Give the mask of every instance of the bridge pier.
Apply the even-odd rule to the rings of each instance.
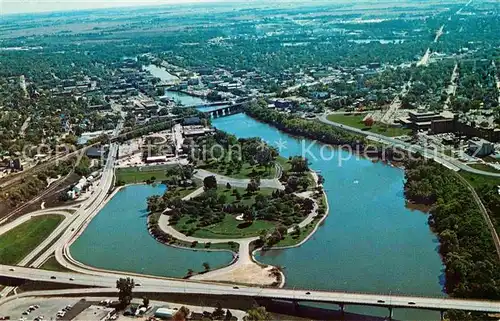
[[[444,312],[446,312],[441,310],[440,313],[440,320],[443,321],[444,319]]]
[[[295,300],[293,301],[294,311],[298,311],[300,307],[299,303],[297,303],[299,302]]]
[[[392,320],[393,318],[393,309],[392,307],[388,307],[389,311],[389,317],[388,315],[389,320]]]
[[[340,307],[341,319],[344,320],[345,314],[344,308],[344,304],[342,303],[340,303],[339,306]]]

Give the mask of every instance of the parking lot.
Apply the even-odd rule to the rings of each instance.
[[[0,306],[0,317],[10,316],[10,320],[19,320],[22,318],[26,320],[33,320],[38,317],[43,316],[43,320],[57,320],[56,313],[68,305],[74,306],[79,300],[79,298],[42,298],[30,297],[28,298],[21,298],[10,301]],[[30,313],[28,315],[21,314],[30,307],[35,305],[41,306]]]

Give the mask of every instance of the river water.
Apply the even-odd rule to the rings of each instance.
[[[196,271],[204,271],[203,263],[208,262],[212,268],[222,267],[230,263],[233,255],[228,252],[210,252],[176,248],[167,246],[156,241],[149,233],[146,227],[147,215],[147,197],[154,195],[161,195],[167,188],[163,185],[131,185],[118,192],[106,205],[90,223],[83,233],[70,247],[71,254],[77,260],[88,265],[100,268],[172,277],[184,277],[190,268]]]
[[[285,157],[300,155],[304,149],[312,169],[320,171],[326,180],[324,185],[330,208],[329,216],[311,239],[298,248],[260,253],[255,256],[261,262],[284,267],[287,288],[296,288],[411,295],[443,296],[443,266],[438,253],[438,240],[429,228],[426,213],[406,209],[403,191],[404,170],[352,156],[346,152],[331,148],[323,148],[321,144],[294,138],[266,124],[258,122],[243,113],[211,120],[214,126],[240,137],[260,137],[270,144],[279,147],[280,154]],[[146,230],[146,198],[151,195],[164,193],[164,186],[137,185],[128,187],[117,194],[93,220],[83,234],[71,247],[71,252],[75,259],[96,267],[165,276],[183,277],[188,269],[201,270],[203,262],[209,262],[212,267],[220,267],[231,261],[231,254],[224,252],[211,253],[173,248],[157,243]],[[439,313],[407,309],[394,309],[394,318],[402,320],[439,320]],[[387,309],[346,306],[346,311],[381,316],[387,316]],[[175,93],[186,105],[198,99],[181,93]],[[320,158],[321,150],[327,159]]]
[[[320,157],[322,145],[308,140],[296,139],[266,124],[258,122],[243,113],[212,120],[213,126],[242,138],[259,136],[279,149],[280,155],[287,157],[302,154],[303,149],[312,169],[319,171],[325,178],[324,188],[327,193],[330,210],[329,216],[311,239],[298,248],[260,253],[255,257],[261,262],[284,267],[287,288],[297,288],[395,294],[404,294],[434,296],[443,296],[442,287],[444,280],[442,263],[437,250],[438,244],[436,236],[431,232],[427,222],[428,216],[424,213],[407,209],[403,192],[404,170],[350,155],[345,151],[329,148],[323,148],[323,154],[328,160],[324,160]],[[409,320],[439,320],[439,315],[432,312],[395,309],[394,317]],[[382,316],[387,315],[387,310],[347,307],[348,311],[372,314]],[[339,166],[339,158],[344,159]]]

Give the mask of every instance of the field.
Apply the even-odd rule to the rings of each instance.
[[[488,172],[496,173],[500,173],[500,171],[488,165],[484,164],[469,164],[470,167],[480,170]]]
[[[234,216],[228,214],[221,223],[214,225],[201,228],[192,234],[191,236],[201,238],[220,239],[243,238],[247,237],[258,236],[261,230],[265,230],[268,231],[274,228],[274,224],[266,221],[255,220],[251,225],[247,226],[243,221],[239,221],[234,218]],[[187,224],[188,218],[184,216],[175,227],[176,229],[183,230],[189,230],[190,228],[195,226],[195,224]],[[238,226],[246,226],[243,228]]]
[[[154,177],[155,181],[159,181],[163,180],[167,178],[166,170],[178,165],[157,165],[155,166],[129,167],[130,168],[118,168],[116,171],[116,180],[124,182],[126,184],[137,183],[141,183]]]
[[[263,166],[253,165],[253,166],[248,163],[243,163],[241,169],[237,171],[235,170],[233,165],[229,163],[219,162],[211,162],[199,167],[201,168],[214,173],[238,179],[242,179],[249,178],[259,177],[263,179],[271,179],[275,177],[276,173],[275,165],[267,168]]]
[[[395,127],[374,123],[372,127],[366,127],[362,121],[366,114],[354,114],[356,115],[348,114],[331,114],[327,116],[327,119],[333,122],[340,123],[348,126],[383,135],[392,137],[406,135],[410,135],[412,130],[400,127]]]
[[[500,178],[498,177],[494,177],[482,175],[475,174],[463,171],[460,171],[459,174],[463,177],[476,189],[481,186],[488,183],[500,185]]]
[[[34,249],[44,240],[45,240],[60,223],[65,217],[58,215],[45,215],[33,218],[0,236],[0,264],[16,264],[20,261]]]
[[[52,271],[65,272],[75,272],[71,270],[70,270],[59,264],[56,259],[55,256],[52,256],[39,268]]]
[[[222,222],[209,226],[198,229],[190,236],[202,238],[218,238],[222,239],[229,238],[241,238],[253,236],[258,236],[261,230],[268,230],[274,228],[274,223],[266,221],[258,220],[249,225],[242,221],[239,221],[232,215],[227,214]],[[225,195],[227,200],[226,203],[230,203],[244,205],[249,205],[254,204],[257,193],[251,196],[245,195],[245,188],[236,188],[227,189],[223,187],[219,187],[217,191],[218,195]],[[186,232],[196,227],[198,222],[196,221],[187,223],[190,219],[190,217],[186,215],[181,218],[174,228],[182,232]],[[261,188],[258,193],[265,195],[270,195],[273,191],[273,189],[267,188]],[[235,195],[232,194],[234,189],[236,189],[242,196],[241,200],[237,200]]]

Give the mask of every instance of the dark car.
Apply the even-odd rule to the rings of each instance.
[[[233,289],[239,289],[239,287],[238,286],[234,286]]]
[[[309,292],[304,293],[307,295],[308,295],[312,294]]]
[[[381,303],[385,303],[385,301],[383,300],[379,300],[376,302]]]
[[[49,277],[52,279],[56,279],[56,277],[54,276]]]
[[[409,305],[415,305],[417,303],[413,302],[408,302]]]

